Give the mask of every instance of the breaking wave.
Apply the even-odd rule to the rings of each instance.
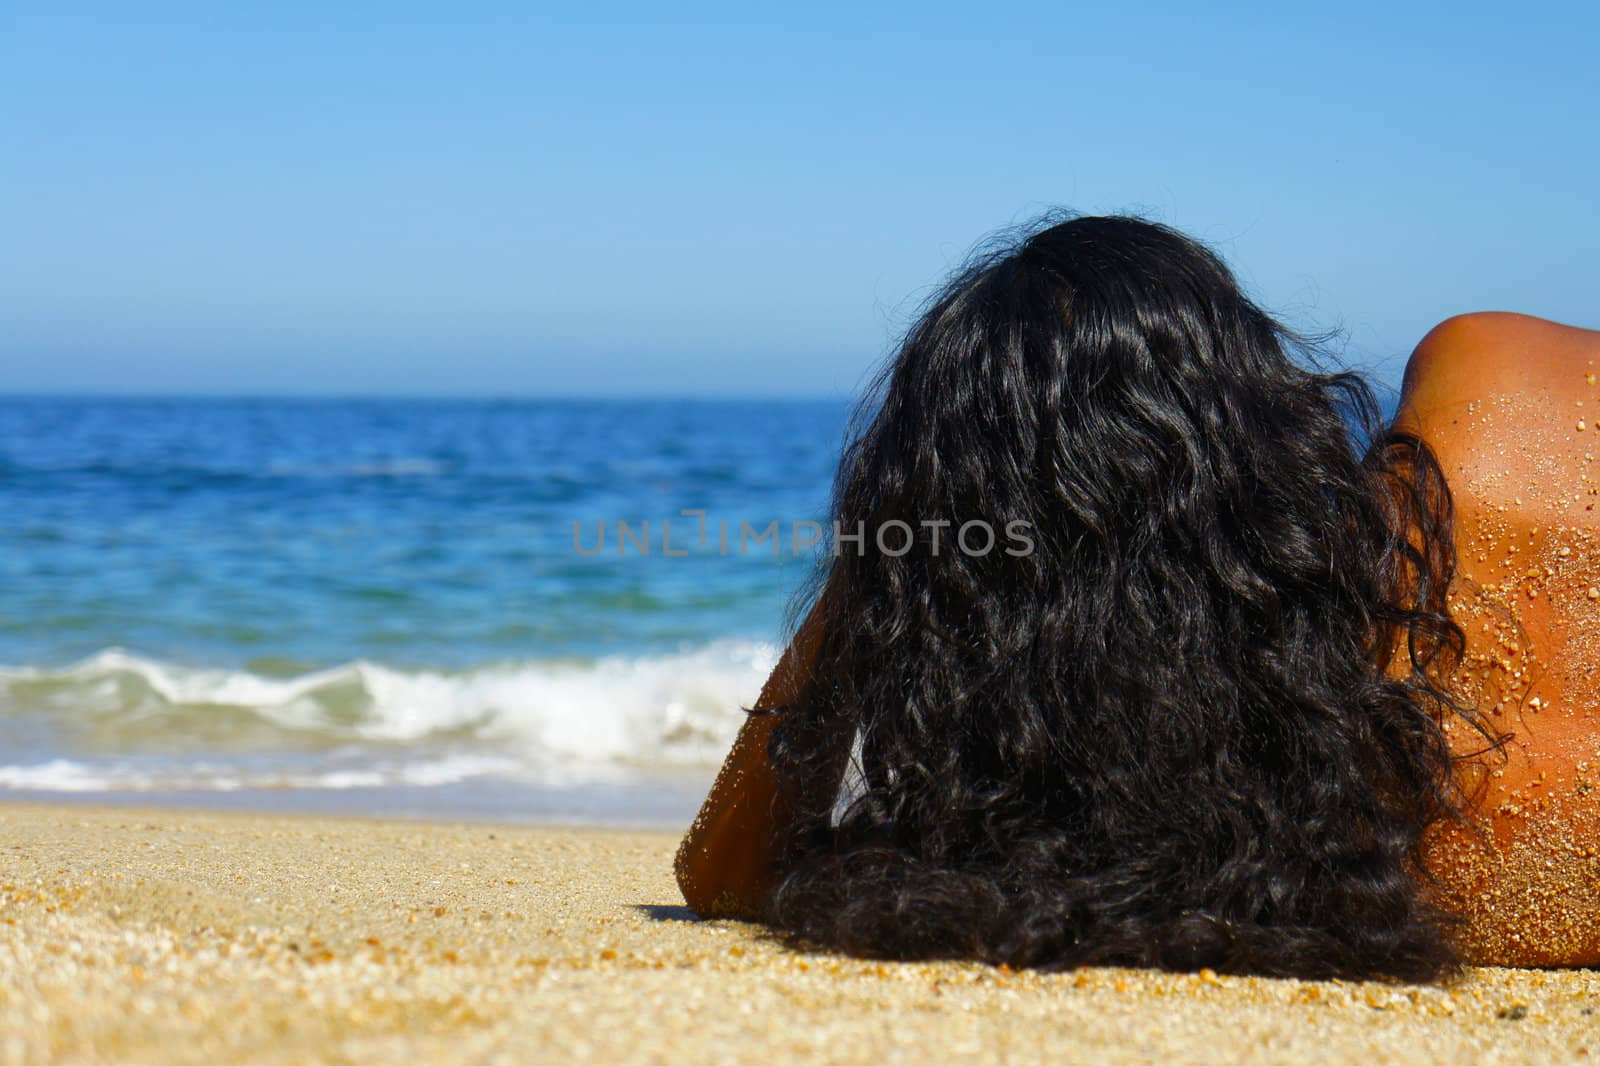
[[[0,789],[43,791],[276,788],[331,789],[392,785],[424,786],[497,776],[547,784],[716,767],[775,660],[776,648],[751,642],[725,641],[673,654],[509,662],[449,671],[405,669],[362,660],[310,672],[284,674],[267,666],[238,670],[185,666],[111,648],[63,669],[0,666]]]

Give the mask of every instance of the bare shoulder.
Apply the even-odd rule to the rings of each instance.
[[[1600,870],[1600,815],[1589,793],[1589,767],[1600,763],[1600,510],[1600,333],[1523,315],[1484,312],[1447,319],[1422,339],[1408,366],[1396,427],[1420,435],[1438,459],[1453,495],[1458,570],[1449,609],[1466,634],[1466,654],[1448,687],[1485,713],[1494,729],[1508,733],[1503,751],[1486,757],[1480,735],[1451,719],[1444,723],[1485,837],[1448,828],[1430,845],[1429,864],[1451,905],[1469,919],[1462,945],[1473,962],[1500,965],[1594,965],[1600,961]]]
[[[1447,318],[1424,337],[1408,361],[1402,391],[1402,409],[1414,417],[1508,393],[1539,392],[1556,401],[1582,399],[1594,390],[1588,375],[1600,371],[1600,331],[1585,329],[1527,315],[1505,312],[1476,312]]]
[[[1572,520],[1586,526],[1595,525],[1592,464],[1600,450],[1600,333],[1525,315],[1494,312],[1454,316],[1433,329],[1419,344],[1408,365],[1395,425],[1426,440],[1443,468],[1460,508],[1470,509],[1474,502],[1493,508],[1521,512],[1531,528],[1542,521]]]

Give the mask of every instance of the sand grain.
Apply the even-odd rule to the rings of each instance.
[[[682,909],[669,870],[676,839],[664,834],[70,808],[0,806],[0,1060],[7,1062],[559,1062],[577,1058],[653,1062],[1000,1062],[1021,1060],[1384,1062],[1563,1062],[1600,1054],[1600,981],[1595,973],[1477,969],[1453,988],[1169,975],[1106,968],[1043,976],[964,964],[887,964],[790,952],[743,923],[698,923]]]

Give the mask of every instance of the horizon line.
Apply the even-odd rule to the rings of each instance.
[[[606,392],[559,391],[547,392],[368,392],[346,391],[308,392],[176,390],[172,391],[66,390],[0,390],[0,401],[21,400],[203,400],[234,401],[276,400],[315,401],[367,401],[444,402],[601,401],[637,402],[643,401],[738,402],[785,400],[827,402],[856,399],[855,392],[740,392],[736,391]]]

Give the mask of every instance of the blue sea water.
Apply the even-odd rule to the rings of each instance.
[[[774,659],[787,601],[815,564],[795,523],[822,519],[847,412],[843,401],[0,398],[0,793],[478,816],[674,821],[689,813]],[[752,539],[776,520],[776,538]]]

